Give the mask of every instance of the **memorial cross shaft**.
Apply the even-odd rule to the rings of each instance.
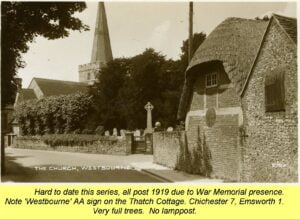
[[[154,108],[154,106],[149,102],[145,105],[145,109],[147,112],[147,126],[146,131],[147,133],[151,132],[149,133],[153,132],[152,125],[152,111]]]

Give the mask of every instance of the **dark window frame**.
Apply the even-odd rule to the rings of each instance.
[[[210,88],[217,87],[218,85],[218,80],[217,73],[215,72],[211,73],[206,74],[205,79],[205,86],[206,88]]]

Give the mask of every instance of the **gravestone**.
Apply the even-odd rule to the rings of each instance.
[[[134,135],[134,136],[138,136],[136,137],[141,136],[141,134],[140,130],[135,130]]]
[[[134,131],[134,135],[133,133],[134,136],[135,141],[136,140],[140,140],[141,132],[140,130],[138,130]]]
[[[167,132],[173,132],[174,128],[173,130],[173,127],[168,127],[167,130]]]
[[[120,130],[120,134],[123,138],[124,137],[126,133],[127,132],[123,129]]]
[[[118,134],[117,129],[115,127],[113,130],[113,136],[117,136]]]
[[[104,134],[106,136],[110,136],[110,134],[108,130],[106,130]]]

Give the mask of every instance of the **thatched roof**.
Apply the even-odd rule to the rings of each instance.
[[[182,94],[178,111],[177,119],[184,119],[188,110],[188,109],[192,95],[193,83],[193,75],[202,72],[201,69],[207,68],[208,64],[216,61],[221,62],[229,78],[235,86],[238,94],[241,94],[245,86],[248,77],[259,53],[265,35],[268,29],[269,24],[274,18],[277,22],[292,40],[297,44],[297,20],[295,19],[274,14],[270,21],[235,18],[228,18],[215,28],[207,38],[200,46],[195,53],[186,71],[186,76]]]
[[[263,37],[269,22],[262,20],[255,20],[236,18],[228,18],[215,28],[207,38],[196,51],[187,69],[185,82],[178,112],[178,118],[181,119],[185,117],[192,93],[192,88],[191,75],[194,74],[201,64],[203,64],[214,61],[221,61],[227,74],[230,79],[236,86],[238,92],[240,92],[250,70],[260,46]]]

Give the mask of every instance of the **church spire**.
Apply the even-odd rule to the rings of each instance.
[[[112,53],[108,28],[107,19],[105,9],[104,2],[99,2],[98,5],[97,16],[95,29],[94,36],[92,52],[91,59],[91,63],[106,63],[112,60]]]
[[[104,2],[99,2],[98,5],[96,23],[92,50],[91,61],[90,63],[79,66],[79,82],[85,82],[83,83],[94,84],[97,79],[97,74],[99,74],[101,68],[105,66],[107,63],[113,59],[111,47],[110,42],[108,26],[105,9]]]

